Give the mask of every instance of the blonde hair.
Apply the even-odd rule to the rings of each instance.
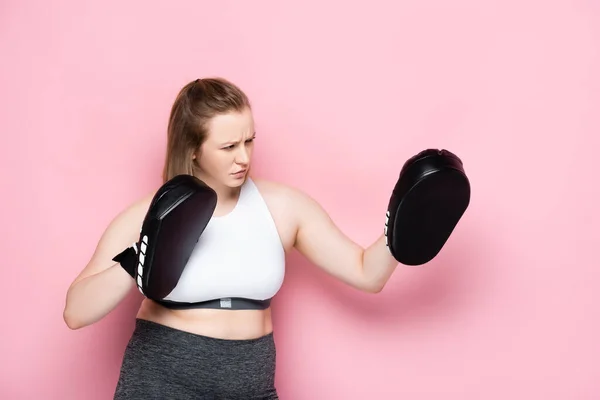
[[[224,78],[215,77],[195,80],[185,85],[178,94],[171,109],[167,132],[166,158],[163,170],[163,183],[177,175],[183,174],[194,175],[198,163],[192,158],[195,153],[205,141],[208,133],[208,123],[215,115],[231,112],[240,112],[247,108],[251,108],[249,100],[245,93],[237,86]]]

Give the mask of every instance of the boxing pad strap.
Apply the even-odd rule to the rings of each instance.
[[[114,257],[112,260],[119,263],[124,270],[133,278],[135,279],[135,269],[138,261],[137,250],[137,244],[134,244],[133,246],[126,249]]]

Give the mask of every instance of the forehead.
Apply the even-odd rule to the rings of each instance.
[[[241,112],[232,112],[218,115],[212,118],[208,126],[208,136],[207,140],[214,142],[219,142],[238,141],[250,137],[254,134],[254,122],[252,113],[248,108]]]

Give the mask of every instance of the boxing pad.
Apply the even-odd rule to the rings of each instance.
[[[216,192],[196,177],[189,175],[178,175],[163,184],[155,194],[143,222],[138,241],[112,259],[117,262],[134,278],[141,293],[150,299],[161,300],[175,288],[196,244],[211,218],[218,202]]]
[[[388,204],[384,231],[388,248],[395,259],[402,264],[413,266],[425,264],[433,259],[441,250],[469,205],[470,199],[470,183],[464,170],[462,161],[454,154],[447,150],[427,149],[414,156],[405,162]]]

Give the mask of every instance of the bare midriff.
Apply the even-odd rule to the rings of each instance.
[[[259,338],[272,332],[271,309],[259,310],[233,310],[211,309],[197,309],[175,310],[169,309],[147,299],[144,299],[137,314],[137,318],[147,320],[180,330],[199,335],[222,339],[239,340]]]

